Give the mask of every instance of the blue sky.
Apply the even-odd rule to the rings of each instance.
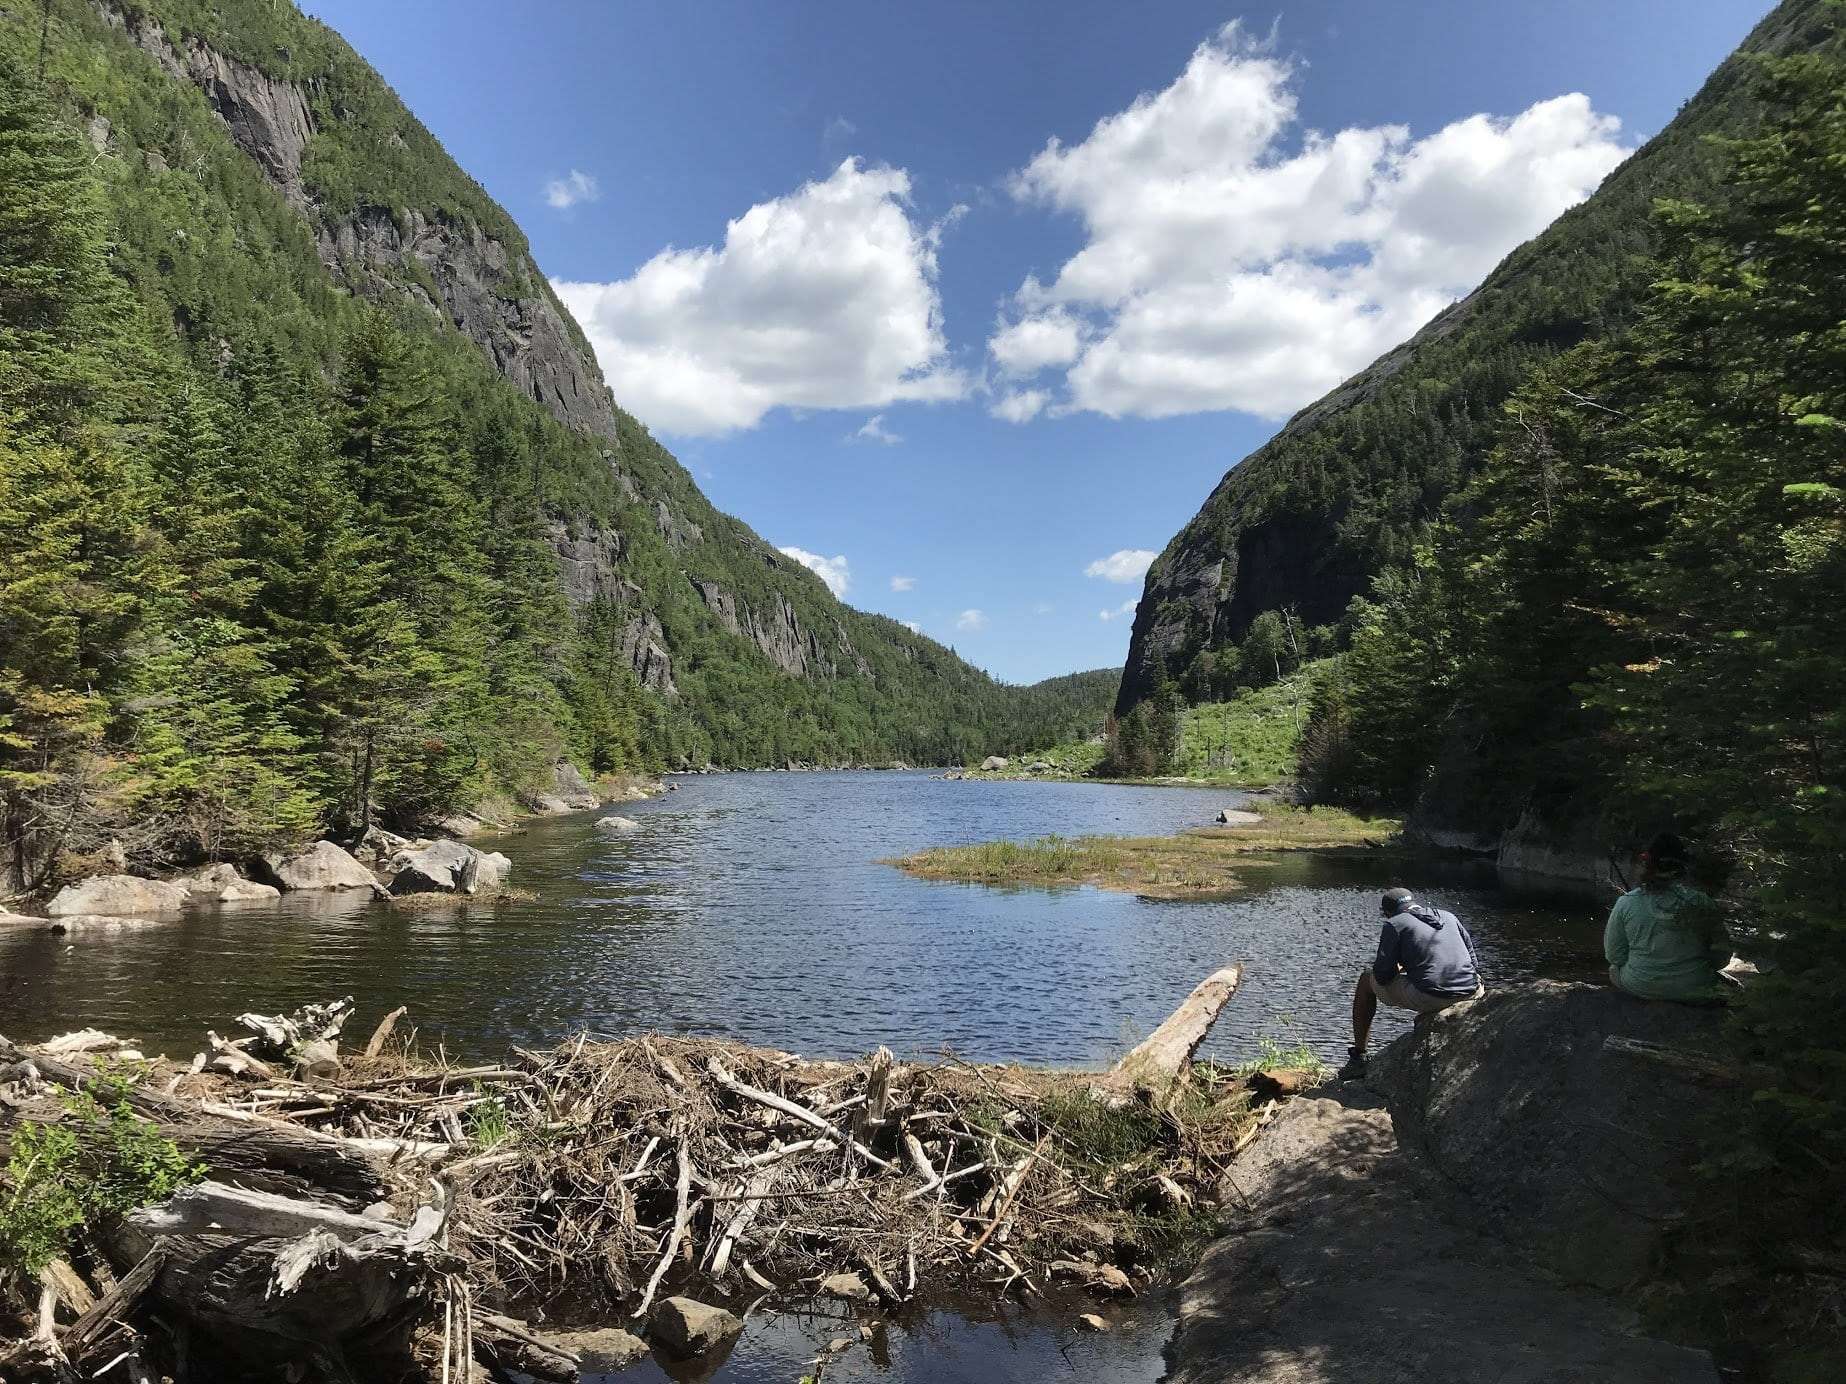
[[[851,603],[912,622],[1013,682],[1121,662],[1144,563],[1191,517],[1222,474],[1296,409],[1408,333],[1593,185],[1668,118],[1769,7],[1760,0],[1303,0],[1263,8],[1205,3],[663,4],[556,3],[509,8],[483,0],[306,0],[377,67],[466,169],[512,212],[597,345],[615,394],[673,448],[716,504],[817,565]]]

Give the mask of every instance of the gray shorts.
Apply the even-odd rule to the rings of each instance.
[[[1373,978],[1373,987],[1380,1000],[1389,1006],[1422,1014],[1431,1014],[1484,995],[1484,986],[1478,986],[1476,991],[1469,995],[1451,996],[1434,995],[1419,989],[1401,973],[1382,986]]]

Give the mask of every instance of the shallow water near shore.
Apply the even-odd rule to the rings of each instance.
[[[1377,941],[1376,893],[1398,881],[1464,916],[1474,930],[1491,981],[1600,974],[1600,910],[1594,898],[1509,893],[1481,866],[1359,854],[1252,859],[1243,889],[1223,899],[1160,902],[1094,889],[993,888],[917,880],[879,861],[928,846],[1052,834],[1163,834],[1209,823],[1237,792],[1074,783],[943,781],[918,772],[690,775],[669,795],[620,808],[641,830],[610,839],[594,830],[595,812],[539,820],[490,841],[510,856],[529,901],[402,910],[349,896],[288,895],[278,904],[198,910],[178,919],[72,934],[0,933],[0,1034],[28,1041],[89,1024],[182,1059],[238,1015],[353,994],[359,1040],[384,1011],[405,1004],[422,1042],[464,1059],[496,1059],[510,1045],[543,1046],[583,1029],[614,1036],[649,1030],[719,1035],[819,1056],[853,1056],[885,1043],[901,1054],[1072,1066],[1105,1065],[1151,1029],[1211,969],[1241,960],[1247,976],[1204,1052],[1232,1062],[1259,1054],[1261,1039],[1308,1043],[1332,1063],[1344,1055],[1352,983]],[[1084,1302],[1037,1310],[971,1298],[904,1312],[863,1341],[849,1312],[832,1303],[750,1316],[744,1336],[723,1359],[670,1368],[646,1359],[621,1379],[784,1384],[804,1376],[831,1339],[854,1342],[825,1366],[830,1384],[1016,1384],[1065,1378],[1111,1384],[1156,1384],[1172,1322],[1166,1296],[1099,1309],[1112,1329],[1092,1335],[1073,1322]],[[1385,1010],[1376,1037],[1391,1038],[1408,1020]]]
[[[349,993],[357,998],[356,1032],[401,1003],[424,1041],[471,1060],[556,1041],[581,1029],[614,1036],[646,1030],[721,1035],[818,1056],[860,1055],[881,1043],[912,1057],[951,1050],[969,1059],[1079,1066],[1105,1064],[1150,1030],[1205,973],[1237,960],[1247,977],[1204,1052],[1231,1061],[1255,1055],[1260,1038],[1307,1042],[1329,1060],[1343,1055],[1352,981],[1376,945],[1376,891],[1403,881],[1470,922],[1492,980],[1600,974],[1598,901],[1506,892],[1486,867],[1355,855],[1252,859],[1244,890],[1221,900],[1163,902],[1092,889],[1003,889],[917,880],[878,861],[935,844],[1092,833],[1161,834],[1209,823],[1237,792],[1074,783],[948,782],[920,773],[741,774],[681,777],[678,792],[622,808],[642,829],[616,838],[597,833],[592,812],[535,821],[491,841],[514,860],[514,880],[532,900],[403,910],[345,895],[291,895],[274,904],[196,910],[179,919],[76,934],[0,934],[0,1033],[25,1041],[90,1024],[182,1058],[244,1011],[270,1012]],[[1377,1036],[1389,1039],[1403,1021],[1387,1010]]]

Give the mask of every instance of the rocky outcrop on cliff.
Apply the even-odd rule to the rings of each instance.
[[[197,41],[173,43],[157,21],[138,11],[106,3],[100,7],[106,19],[119,26],[171,76],[196,84],[228,128],[233,139],[262,169],[293,206],[306,211],[309,202],[301,176],[303,158],[316,129],[306,94],[295,83],[271,77],[252,65],[234,60]]]
[[[316,234],[324,261],[358,293],[371,298],[386,290],[406,292],[446,318],[485,352],[502,375],[561,422],[581,432],[608,437],[615,436],[613,404],[593,362],[576,347],[561,309],[531,262],[469,221],[454,222],[411,208],[362,207],[348,217],[316,217]],[[426,284],[433,284],[437,295],[432,301]]]
[[[763,616],[715,582],[694,578],[691,583],[706,606],[728,632],[748,639],[778,667],[795,676],[836,676],[847,670],[869,677],[871,670],[851,643],[843,626],[835,622],[832,641],[824,642],[816,632],[803,626],[792,604],[780,593],[775,593],[773,607]]]

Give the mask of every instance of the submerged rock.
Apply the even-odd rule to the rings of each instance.
[[[177,911],[189,900],[190,892],[184,885],[121,874],[92,877],[63,887],[47,906],[47,913],[54,917],[82,915],[129,915]]]
[[[871,1300],[872,1292],[860,1276],[854,1273],[843,1272],[824,1277],[818,1285],[822,1294],[847,1301],[863,1303]]]
[[[617,1328],[605,1328],[595,1330],[541,1334],[540,1338],[547,1345],[577,1357],[583,1374],[614,1373],[624,1370],[649,1353],[648,1344],[630,1332]]]
[[[322,840],[302,851],[290,854],[272,853],[261,858],[261,872],[267,876],[267,882],[284,891],[333,890],[356,888],[374,889],[378,887],[376,879],[356,858],[330,841]]]
[[[633,819],[618,815],[612,815],[597,820],[595,826],[599,831],[610,834],[620,834],[640,830],[641,823]]]
[[[742,1321],[727,1310],[684,1297],[671,1297],[655,1303],[650,1315],[653,1341],[670,1354],[683,1357],[700,1355],[732,1338],[742,1330]]]
[[[401,851],[392,858],[389,868],[392,875],[391,892],[398,895],[434,892],[472,894],[500,889],[511,869],[511,861],[504,854],[483,852],[462,842],[443,840],[418,848]]]

